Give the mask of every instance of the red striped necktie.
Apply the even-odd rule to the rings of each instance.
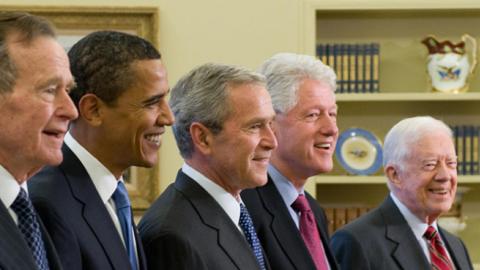
[[[300,233],[305,243],[314,262],[317,270],[328,270],[328,263],[326,260],[324,248],[318,231],[316,221],[313,213],[307,200],[303,194],[300,194],[292,205],[292,208],[299,212],[300,212],[300,218],[299,225]]]
[[[430,255],[431,261],[431,265],[433,270],[451,270],[455,269],[452,263],[447,254],[447,252],[437,232],[433,226],[429,226],[424,234],[425,237],[428,241],[428,248]]]

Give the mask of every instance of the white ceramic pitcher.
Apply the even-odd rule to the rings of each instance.
[[[475,39],[469,35],[467,34],[462,36],[462,41],[456,44],[448,40],[440,42],[433,36],[429,36],[421,41],[428,47],[429,55],[427,61],[427,69],[429,76],[432,89],[439,92],[454,93],[463,92],[468,90],[468,81],[474,71],[477,61],[476,57],[477,51],[477,44]]]

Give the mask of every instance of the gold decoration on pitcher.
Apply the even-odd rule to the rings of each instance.
[[[476,55],[477,53],[477,44],[475,39],[466,33],[462,38],[460,42],[454,43],[448,40],[441,42],[431,35],[421,41],[428,49],[429,54],[427,60],[427,70],[431,87],[435,91],[447,93],[456,93],[468,91],[469,81],[477,63]]]

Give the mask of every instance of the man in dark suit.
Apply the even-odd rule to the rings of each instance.
[[[157,50],[148,42],[140,37],[113,31],[102,31],[89,34],[74,45],[69,52],[72,72],[77,84],[70,94],[81,115],[72,125],[63,145],[64,160],[59,166],[48,167],[41,171],[29,185],[34,203],[54,241],[64,267],[69,270],[81,269],[96,270],[146,269],[143,248],[135,226],[129,201],[122,176],[123,172],[131,166],[151,167],[156,164],[162,135],[165,130],[165,125],[172,125],[173,117],[165,98],[169,90],[166,72]]]
[[[139,224],[140,233],[145,246],[149,270],[169,269],[222,270],[240,269],[248,270],[269,268],[246,208],[240,199],[240,191],[246,188],[251,188],[265,184],[267,180],[266,170],[271,151],[277,145],[270,125],[274,116],[271,100],[266,89],[263,76],[237,67],[215,64],[205,64],[193,70],[182,78],[173,88],[170,103],[176,119],[173,129],[178,146],[185,163],[178,173],[175,183],[171,184],[146,213]]]
[[[29,199],[26,181],[45,165],[58,165],[62,160],[61,146],[69,121],[79,116],[67,93],[74,83],[69,68],[68,58],[62,47],[55,39],[55,33],[51,24],[42,18],[23,13],[0,12],[0,160],[0,269],[33,270],[62,269],[51,240]]]
[[[267,79],[267,88],[272,98],[274,109],[277,114],[272,126],[279,145],[273,152],[268,171],[269,179],[267,185],[243,192],[242,197],[251,212],[255,226],[262,244],[273,268],[285,270],[296,269],[300,270],[315,269],[338,269],[329,245],[329,239],[325,214],[313,197],[304,190],[308,177],[332,170],[332,159],[338,134],[338,129],[336,123],[337,107],[334,94],[336,88],[335,75],[332,69],[313,57],[287,53],[280,53],[267,60],[259,70]]]
[[[457,158],[450,128],[442,122],[431,117],[424,116],[404,119],[395,125],[385,137],[383,163],[390,194],[380,206],[337,231],[332,238],[332,247],[342,269],[369,270],[392,269],[460,269],[464,270],[473,269],[468,253],[462,241],[437,225],[438,217],[449,210],[454,201],[457,184]]]

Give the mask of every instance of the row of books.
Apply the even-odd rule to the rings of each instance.
[[[332,205],[326,206],[325,204],[324,208],[328,224],[329,235],[331,235],[338,229],[357,218],[366,213],[371,209],[371,207],[354,205],[348,206],[340,206]]]
[[[452,126],[453,134],[454,132],[455,147],[457,155],[457,168],[458,174],[465,175],[476,175],[480,174],[479,157],[480,145],[479,140],[480,126],[466,125],[460,125],[456,126]]]
[[[358,44],[335,44],[318,44],[316,48],[317,57],[324,63],[333,68],[337,76],[337,93],[370,93],[379,92],[379,57],[380,47],[378,43]]]

